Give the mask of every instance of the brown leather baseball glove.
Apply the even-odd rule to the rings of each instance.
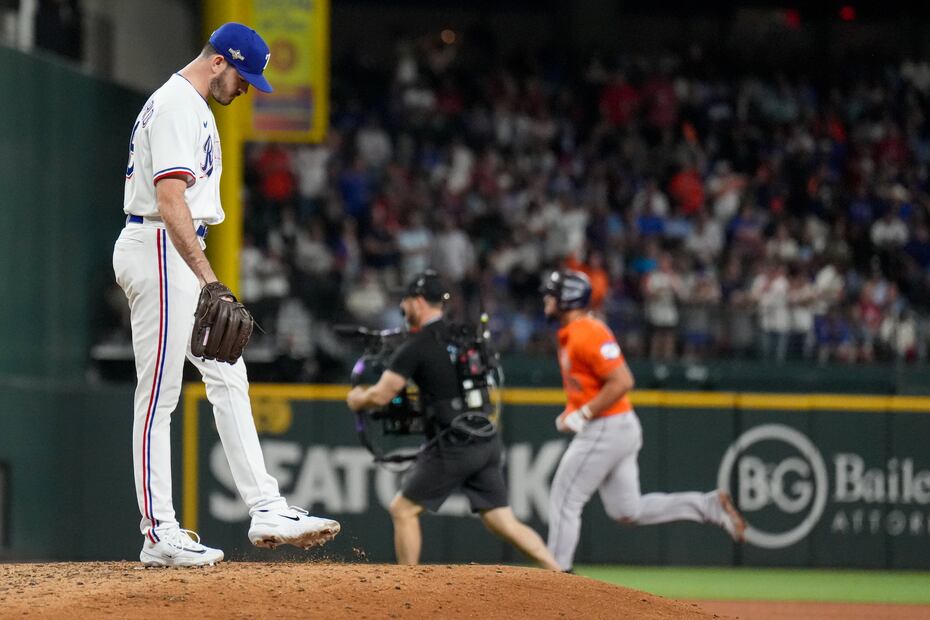
[[[191,341],[191,351],[194,356],[234,364],[238,360],[252,333],[254,321],[247,309],[236,298],[225,285],[218,281],[207,284],[202,288],[195,315]]]

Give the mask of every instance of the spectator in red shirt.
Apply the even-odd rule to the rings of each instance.
[[[292,170],[291,153],[280,145],[275,143],[270,143],[259,156],[256,165],[259,176],[262,195],[269,201],[280,203],[293,199],[296,187],[296,179]]]
[[[570,270],[579,271],[586,274],[590,281],[592,289],[590,308],[593,312],[600,314],[603,312],[603,303],[609,291],[610,286],[608,273],[604,267],[605,263],[603,253],[595,248],[588,252],[587,261],[582,262],[572,255],[565,260],[565,267]]]
[[[692,168],[684,168],[672,177],[668,187],[668,194],[672,199],[674,203],[681,207],[683,213],[688,216],[693,215],[700,211],[704,203],[704,190],[701,178],[697,171]]]
[[[678,98],[673,84],[666,71],[662,71],[646,82],[643,88],[643,103],[646,110],[646,120],[651,127],[660,131],[672,128],[678,119]]]
[[[612,82],[607,85],[602,92],[599,105],[602,117],[611,124],[618,127],[624,127],[628,125],[635,115],[640,103],[640,94],[632,85],[627,82],[625,74],[621,71],[617,71]]]
[[[876,145],[874,151],[874,159],[880,165],[884,164],[892,167],[897,168],[905,164],[908,157],[908,149],[906,144],[897,125],[893,122],[885,122],[884,129],[885,135]]]

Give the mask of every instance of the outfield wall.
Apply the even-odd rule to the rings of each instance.
[[[132,122],[145,100],[145,96],[86,75],[63,63],[0,47],[0,72],[7,87],[0,99],[0,201],[0,263],[4,268],[0,283],[0,373],[80,380],[86,370],[87,354],[95,336],[91,327],[105,304],[103,290],[114,280],[111,262],[113,244],[126,219],[122,212],[124,177]]]
[[[642,491],[678,491],[729,486],[751,524],[750,543],[736,548],[718,528],[690,523],[629,529],[609,521],[596,498],[586,509],[578,563],[930,568],[930,453],[925,449],[930,432],[930,398],[914,397],[742,394],[638,391],[633,399],[643,423],[645,442],[640,458]],[[134,558],[139,542],[130,464],[130,388],[65,387],[6,381],[0,388],[0,462],[8,471],[7,541],[0,557],[27,559]],[[355,436],[352,418],[343,405],[345,386],[252,385],[252,395],[267,464],[291,502],[340,519],[345,531],[326,553],[347,560],[391,561],[391,524],[385,507],[397,488],[399,475],[374,466]],[[209,544],[221,546],[231,558],[273,558],[275,554],[250,548],[245,538],[248,518],[232,484],[201,385],[188,386],[174,425],[175,498],[184,526],[199,530]],[[504,424],[511,502],[517,515],[545,533],[549,482],[567,441],[552,426],[562,398],[558,390],[508,390]],[[452,497],[439,514],[423,518],[425,562],[517,562],[514,551],[486,534],[461,497]]]

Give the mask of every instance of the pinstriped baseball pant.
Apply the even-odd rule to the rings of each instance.
[[[571,442],[563,455],[554,477],[550,493],[548,547],[563,570],[571,569],[580,534],[582,510],[595,491],[599,492],[605,510],[612,519],[629,524],[655,524],[681,520],[722,522],[723,515],[715,492],[652,493],[641,496],[637,458],[642,445],[642,429],[635,412],[593,419]]]
[[[217,429],[239,493],[251,509],[282,501],[276,480],[267,473],[250,406],[246,368],[241,357],[235,365],[193,358],[189,344],[200,287],[196,277],[174,248],[164,227],[128,224],[123,230],[114,246],[113,265],[117,282],[126,294],[130,309],[133,347],[138,382],[134,402],[133,447],[134,478],[139,508],[142,515],[140,531],[154,542],[159,539],[159,531],[178,527],[172,500],[170,419],[180,397],[184,362],[187,358],[199,369],[206,387],[207,397],[212,404]]]

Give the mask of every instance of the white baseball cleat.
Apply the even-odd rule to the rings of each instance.
[[[745,531],[747,526],[745,520],[733,504],[732,498],[728,492],[720,490],[717,492],[721,508],[723,512],[722,519],[722,526],[730,535],[734,542],[741,543],[745,542]]]
[[[310,516],[306,510],[292,506],[276,509],[272,508],[258,510],[253,514],[248,536],[253,545],[260,547],[274,548],[282,544],[289,544],[300,548],[307,549],[330,542],[339,532],[341,527],[338,521]]]
[[[184,529],[177,529],[164,532],[156,532],[159,538],[158,542],[152,543],[148,537],[140,553],[140,561],[147,567],[191,567],[212,565],[223,560],[224,554],[222,550],[211,548],[201,544],[199,535],[192,531]]]

